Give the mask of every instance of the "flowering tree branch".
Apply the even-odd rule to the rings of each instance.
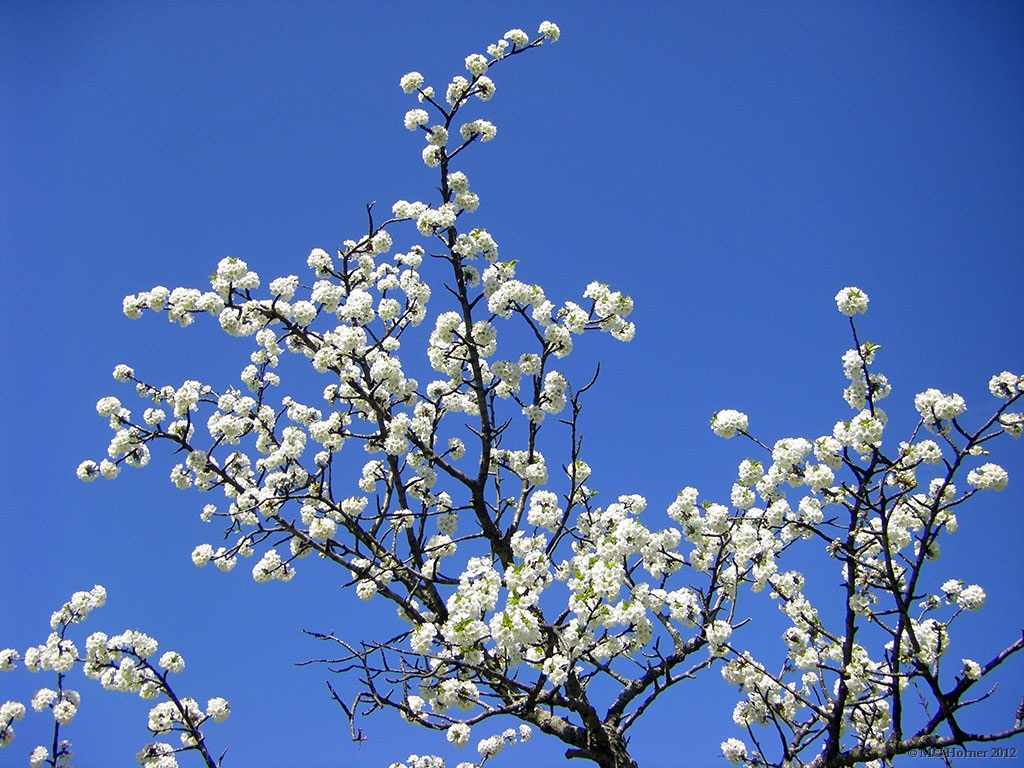
[[[958,711],[987,699],[988,694],[966,701],[963,695],[1024,646],[1019,638],[985,665],[965,658],[953,681],[944,684],[939,663],[949,646],[949,627],[967,612],[979,610],[986,600],[982,587],[949,578],[937,592],[928,592],[926,572],[939,554],[939,538],[957,532],[956,509],[981,492],[1004,490],[1008,475],[998,464],[986,463],[967,469],[995,438],[1021,436],[1022,416],[1009,410],[1021,399],[1023,378],[1006,372],[990,379],[990,392],[1004,402],[974,431],[960,420],[967,408],[961,396],[929,389],[914,398],[920,421],[895,454],[884,452],[881,441],[888,419],[878,403],[891,392],[886,377],[873,371],[878,345],[859,341],[853,315],[867,311],[867,295],[850,287],[836,296],[840,311],[850,317],[855,345],[843,358],[849,384],[843,396],[858,415],[836,423],[832,433],[812,442],[801,438],[778,440],[770,451],[773,464],[766,470],[752,459],[743,462],[732,500],[740,509],[749,508],[780,541],[818,540],[840,565],[843,581],[841,629],[829,630],[802,592],[803,576],[795,571],[770,576],[767,581],[792,625],[783,636],[790,650],[781,672],[773,674],[747,654],[736,654],[722,673],[747,696],[734,710],[734,721],[747,728],[757,748],[753,756],[737,738],[722,744],[731,762],[753,765],[784,765],[798,761],[822,767],[877,761],[887,764],[893,757],[917,750],[1007,739],[1021,733],[1020,724],[994,733],[970,733],[959,724]],[[731,411],[716,415],[712,428],[724,438],[749,429],[745,415]],[[779,758],[771,758],[751,726],[770,726],[779,739]],[[794,508],[780,488],[783,484],[810,491]],[[904,692],[911,686],[921,691],[923,707],[909,706]],[[969,491],[958,492],[956,482],[965,474]],[[922,431],[935,433],[937,440],[922,438]],[[873,658],[870,648],[876,644],[881,656]],[[762,441],[753,440],[760,450],[769,450]],[[758,497],[767,508],[754,507]]]
[[[32,768],[71,766],[71,742],[61,737],[61,727],[70,725],[82,704],[80,693],[65,687],[68,673],[77,665],[87,678],[97,681],[107,690],[136,694],[144,700],[164,699],[149,710],[148,729],[152,735],[178,734],[181,744],[178,748],[164,742],[148,743],[136,756],[139,764],[147,768],[175,768],[178,753],[197,752],[206,768],[219,768],[223,758],[213,759],[201,730],[208,722],[223,722],[231,712],[228,702],[220,697],[210,699],[204,711],[195,699],[178,696],[168,678],[185,670],[185,661],[179,653],[170,650],[161,655],[157,664],[151,662],[159,647],[155,639],[132,629],[115,636],[96,631],[86,638],[86,653],[82,655],[67,634],[71,627],[84,621],[92,611],[106,603],[106,592],[102,586],[96,586],[92,590],[77,592],[50,619],[51,632],[45,644],[30,647],[22,657],[12,649],[0,650],[0,671],[10,671],[20,662],[31,672],[56,672],[56,689],[40,687],[30,703],[35,712],[50,711],[54,719],[51,747],[38,746],[30,753],[29,762]],[[13,722],[25,715],[25,705],[8,701],[0,709],[0,746],[7,746],[14,738]]]
[[[507,59],[559,39],[559,27],[544,21],[533,39],[517,28],[466,62],[441,95],[416,71],[401,77],[400,88],[418,100],[403,124],[426,140],[420,158],[438,176],[431,202],[398,200],[383,219],[368,204],[366,229],[333,254],[315,247],[305,262],[312,276],[284,275],[267,283],[240,258],[221,259],[207,289],[158,287],[124,298],[128,318],[159,311],[183,327],[205,314],[230,336],[252,340],[239,388],[194,380],[154,385],[123,363],[113,373],[148,403],[138,415],[112,395],[96,405],[113,432],[104,460],[82,462],[77,475],[86,482],[150,464],[152,449],[164,447],[182,459],[170,472],[176,487],[224,495],[203,507],[202,520],[219,525],[224,544],[196,546],[191,560],[226,571],[251,558],[253,580],[290,582],[313,553],[363,600],[387,600],[397,608],[398,622],[377,637],[309,631],[332,650],[317,661],[356,686],[352,697],[327,684],[358,740],[357,718],[387,708],[463,747],[488,720],[515,718],[520,725],[477,740],[478,766],[537,730],[563,741],[566,755],[608,768],[633,768],[628,731],[667,690],[717,665],[743,696],[732,716],[754,745],[729,737],[721,748],[735,764],[839,766],[868,761],[883,764],[914,749],[1007,739],[1023,731],[1020,722],[998,731],[971,734],[960,725],[959,712],[986,699],[964,697],[1022,647],[1020,639],[984,665],[966,658],[952,677],[940,665],[954,620],[983,607],[984,589],[953,578],[934,586],[928,575],[941,538],[957,530],[956,509],[982,492],[1003,490],[1008,478],[999,464],[977,462],[992,441],[1024,430],[1018,404],[1024,380],[1004,371],[989,386],[1002,405],[978,429],[967,427],[963,398],[928,389],[914,399],[920,420],[907,441],[883,451],[889,381],[873,367],[879,346],[860,340],[853,317],[867,310],[868,296],[854,287],[839,291],[836,305],[849,320],[855,346],[843,356],[846,401],[857,414],[815,440],[789,436],[770,445],[752,436],[746,414],[724,409],[711,418],[716,435],[749,437],[760,457],[742,461],[727,505],[700,500],[696,488],[684,487],[659,521],[641,494],[626,494],[600,506],[583,448],[581,413],[594,379],[574,387],[562,364],[580,337],[600,331],[626,343],[634,336],[631,298],[598,281],[587,284],[580,301],[556,301],[519,275],[519,260],[501,261],[496,238],[474,221],[481,201],[455,161],[473,146],[496,138],[494,124],[465,114],[496,95],[492,69]],[[227,715],[227,702],[211,698],[206,710],[171,691],[166,675],[184,665],[175,653],[150,664],[156,645],[146,636],[91,637],[84,657],[66,649],[62,632],[35,654],[58,673],[58,692],[37,697],[57,718],[53,746],[38,764],[59,763],[57,712],[78,706],[61,677],[77,662],[107,687],[167,698],[150,711],[151,733],[179,732],[183,746],[151,745],[138,755],[141,764],[170,768],[177,752],[194,752],[214,767],[199,727]],[[787,655],[780,665],[765,665],[744,649],[745,602],[767,590],[785,615]],[[805,594],[800,553],[813,543],[824,547],[842,575],[837,624],[826,624]],[[304,403],[299,386],[276,398],[289,355],[305,361],[322,383],[322,397]],[[0,710],[0,744],[11,740],[19,704]],[[440,757],[411,756],[395,767],[438,768]],[[912,685],[935,711],[906,702]]]

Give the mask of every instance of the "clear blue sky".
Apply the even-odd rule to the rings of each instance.
[[[402,129],[402,116],[413,104],[396,83],[414,68],[440,86],[511,26],[533,31],[543,18],[559,23],[564,38],[496,70],[497,95],[481,114],[499,125],[498,139],[476,149],[465,166],[483,202],[477,215],[524,274],[563,301],[597,278],[633,295],[638,334],[628,347],[601,338],[581,343],[580,368],[602,361],[602,379],[584,414],[587,454],[602,494],[643,493],[657,515],[686,484],[724,502],[746,446],[716,440],[706,426],[713,410],[744,409],[761,438],[822,434],[847,415],[839,357],[850,342],[832,297],[844,285],[860,285],[872,298],[862,333],[885,347],[879,363],[894,385],[888,415],[906,430],[913,420],[912,395],[929,386],[960,392],[979,418],[993,404],[985,388],[991,373],[1024,369],[1024,5],[1004,2],[288,3],[229,2],[8,2],[0,5],[0,339],[0,486],[0,647],[43,642],[50,613],[74,591],[104,583],[110,601],[84,628],[146,631],[185,656],[184,694],[230,698],[234,715],[207,735],[214,749],[230,748],[225,766],[383,766],[417,751],[471,759],[387,716],[362,722],[371,740],[357,749],[323,684],[324,670],[291,666],[323,651],[298,630],[333,630],[354,638],[392,612],[341,592],[337,575],[306,560],[292,584],[254,585],[245,566],[227,576],[190,565],[191,548],[216,534],[197,520],[204,497],[175,491],[167,480],[171,457],[158,455],[149,469],[86,487],[74,478],[79,461],[103,454],[109,435],[93,404],[108,393],[132,399],[109,375],[123,361],[152,381],[232,383],[249,355],[247,346],[198,325],[181,332],[155,315],[133,323],[121,316],[121,297],[156,285],[201,287],[221,257],[238,255],[265,278],[302,273],[311,247],[333,248],[363,232],[366,202],[428,199],[434,178],[418,159],[422,141]],[[967,648],[986,658],[1020,630],[1022,446],[1015,442],[994,458],[1011,472],[1010,489],[965,512],[934,577],[979,581],[990,595],[987,609],[959,626]],[[723,764],[717,744],[737,732],[729,718],[736,697],[715,673],[662,699],[633,732],[634,755],[644,768]],[[82,766],[127,765],[147,738],[145,704],[80,681],[84,707],[70,732]],[[493,764],[560,765],[562,746],[540,738]],[[18,765],[49,723],[30,711],[0,765]],[[999,723],[1007,722],[1024,686],[1024,663],[1005,670]],[[20,696],[49,680],[18,675],[0,677],[0,700]]]

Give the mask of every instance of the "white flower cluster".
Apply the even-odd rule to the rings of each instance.
[[[507,32],[503,39],[487,48],[487,55],[476,53],[467,56],[464,63],[471,79],[458,75],[452,78],[445,90],[446,109],[434,99],[435,92],[432,86],[427,86],[423,75],[415,70],[400,77],[399,85],[406,94],[416,93],[419,101],[437,110],[441,122],[430,126],[431,116],[426,109],[416,108],[407,112],[403,124],[409,130],[423,129],[428,143],[422,152],[423,163],[432,168],[455,156],[466,144],[477,138],[486,143],[496,136],[497,128],[489,121],[479,119],[463,123],[458,131],[465,143],[454,151],[448,152],[449,132],[445,126],[451,123],[452,117],[474,96],[485,102],[490,100],[496,92],[495,82],[486,74],[493,63],[508,56],[539,45],[546,40],[552,42],[559,40],[560,30],[555,24],[546,21],[539,26],[539,38],[532,43],[522,30],[514,29]]]
[[[845,376],[850,382],[843,394],[844,399],[852,409],[861,411],[868,408],[869,399],[872,406],[890,394],[891,388],[886,377],[882,374],[869,370],[869,366],[873,365],[879,346],[869,343],[863,343],[856,349],[848,350],[843,356],[842,362]]]
[[[553,42],[558,40],[560,36],[560,30],[558,26],[549,21],[545,21],[540,24],[538,31],[544,37]]]
[[[942,585],[941,589],[947,601],[951,604],[968,611],[978,611],[984,606],[986,595],[982,587],[978,585],[969,585],[965,586],[963,581],[950,579]]]
[[[488,142],[497,136],[497,127],[492,123],[483,119],[478,119],[473,121],[465,123],[460,127],[460,136],[467,142],[479,137],[482,142]]]
[[[914,404],[925,426],[931,430],[944,431],[949,427],[943,423],[952,420],[966,412],[966,405],[962,397],[956,393],[946,395],[937,389],[931,388],[915,396]]]
[[[59,626],[82,622],[87,618],[91,611],[104,605],[106,601],[106,589],[100,585],[96,585],[89,591],[80,591],[73,594],[70,600],[53,613],[50,620],[50,628],[55,631]]]
[[[63,689],[59,692],[46,688],[40,688],[35,694],[31,702],[32,709],[37,712],[41,712],[47,709],[51,710],[55,721],[62,725],[69,725],[76,715],[81,702],[81,698],[78,692],[70,689]]]
[[[976,681],[981,679],[983,672],[981,665],[970,659],[965,659],[962,659],[963,666],[962,677],[968,680]]]
[[[730,439],[738,433],[745,433],[749,427],[749,420],[747,415],[741,412],[731,409],[726,409],[714,413],[711,420],[711,429],[717,436],[726,439]]]
[[[638,650],[651,641],[657,621],[672,621],[683,627],[700,627],[713,654],[723,654],[733,626],[721,619],[704,622],[698,596],[686,587],[670,591],[641,582],[625,588],[625,563],[635,562],[631,572],[640,566],[660,583],[683,566],[684,558],[676,551],[682,537],[676,529],[652,532],[637,519],[647,501],[636,495],[622,497],[608,508],[583,514],[576,525],[579,538],[573,558],[556,567],[547,552],[548,538],[542,534],[530,536],[518,531],[511,539],[514,562],[501,573],[488,558],[471,558],[461,577],[457,591],[447,600],[447,620],[440,626],[430,619],[415,624],[409,640],[414,652],[424,654],[441,647],[434,668],[436,682],[421,682],[421,696],[409,701],[409,711],[419,717],[425,705],[441,715],[453,706],[468,709],[481,704],[477,687],[452,675],[464,664],[474,665],[496,655],[510,664],[526,663],[538,670],[549,687],[557,688],[564,685],[574,665],[583,659],[603,660]],[[542,594],[558,577],[569,589],[570,615],[556,633],[557,643],[552,650],[537,618]],[[555,494],[537,490],[530,498],[529,523],[556,531],[565,515]],[[459,724],[448,727],[449,740],[460,746],[469,739],[468,729]],[[703,539],[709,561],[721,550],[721,536]],[[490,755],[499,746],[500,739],[482,742]],[[458,658],[459,664],[448,668],[445,658]]]
[[[725,758],[733,765],[740,765],[747,759],[748,755],[746,745],[741,741],[735,738],[730,738],[721,743],[721,749]]]
[[[245,269],[244,263],[234,259],[224,259],[221,263],[224,272],[215,283],[215,291],[203,293],[195,289],[175,288],[172,292],[162,286],[156,286],[152,290],[125,297],[123,301],[123,312],[129,319],[139,319],[145,309],[159,312],[166,311],[170,321],[185,327],[192,324],[196,313],[204,313],[214,316],[220,316],[225,307],[225,282],[231,279],[222,275],[236,275],[235,285],[241,288],[258,286],[258,278],[254,281],[247,270],[238,275],[234,264],[240,264]],[[218,275],[222,273],[222,267],[218,266]]]
[[[771,450],[771,466],[749,458],[741,462],[730,502],[744,518],[731,524],[727,508],[706,503],[702,514],[697,510],[697,491],[686,488],[669,510],[689,540],[697,540],[696,531],[729,533],[736,566],[780,556],[779,545],[823,531],[829,506],[846,508],[839,520],[853,513],[851,548],[835,538],[828,547],[829,556],[841,560],[843,579],[852,586],[846,607],[854,621],[868,620],[898,638],[886,646],[886,662],[872,660],[867,649],[827,630],[803,591],[803,577],[795,571],[777,572],[772,565],[764,579],[752,571],[754,592],[766,584],[792,624],[782,636],[788,648],[787,671],[775,676],[746,654],[736,655],[723,667],[723,676],[745,694],[734,710],[733,720],[742,728],[784,723],[795,731],[803,727],[812,701],[835,700],[840,681],[845,688],[844,726],[867,748],[886,744],[892,722],[888,698],[895,685],[904,686],[908,668],[933,670],[950,645],[949,626],[961,613],[981,610],[987,597],[982,587],[951,579],[920,604],[923,611],[951,610],[949,619],[906,617],[898,631],[900,611],[886,610],[878,605],[905,591],[910,575],[937,556],[939,532],[955,533],[958,525],[953,509],[963,501],[948,472],[969,457],[988,454],[980,445],[999,434],[986,428],[975,434],[949,429],[952,421],[967,411],[962,397],[930,389],[916,396],[915,405],[924,426],[945,436],[942,445],[929,439],[901,443],[894,459],[884,457],[881,444],[887,417],[876,403],[891,393],[886,377],[872,370],[879,345],[863,343],[843,355],[843,368],[849,382],[843,397],[858,414],[849,421],[838,421],[832,434],[810,441],[800,437],[777,440]],[[1007,484],[1007,472],[989,461],[967,472],[967,484],[976,490],[1003,490]],[[725,439],[748,430],[747,416],[736,411],[721,411],[712,417],[712,430]],[[991,394],[1012,404],[1020,395],[1019,377],[1004,371],[989,382]],[[867,311],[867,296],[857,289],[845,289],[835,298],[843,315],[852,316]],[[735,764],[753,764],[744,742],[731,738],[721,744],[724,757]],[[1004,407],[990,423],[1012,435],[1016,419]],[[964,658],[961,678],[970,681],[981,679],[982,667]],[[810,492],[796,503],[789,500],[783,489],[804,487]],[[930,481],[918,476],[931,466],[943,471]],[[854,464],[850,452],[870,461]],[[705,628],[710,645],[716,625]],[[854,468],[854,477],[846,480],[841,473]],[[695,552],[690,563],[701,563]]]
[[[177,768],[178,764],[176,757],[176,750],[169,744],[158,742],[149,744],[140,751],[136,756],[136,760],[142,768]]]
[[[1008,371],[1005,371],[992,377],[989,382],[989,390],[994,397],[1007,400],[1019,396],[1024,390],[1024,375],[1020,375],[1014,374]]]
[[[857,314],[861,314],[866,313],[868,305],[869,299],[866,293],[855,287],[846,287],[837,293],[835,299],[838,308],[841,313],[846,316],[851,317]]]
[[[1008,481],[1008,475],[1005,469],[998,465],[993,463],[986,463],[980,467],[971,470],[967,476],[967,483],[979,490],[991,490],[1002,491],[1007,487]]]
[[[593,301],[589,311],[573,302],[567,302],[556,312],[555,307],[546,297],[541,286],[522,282],[515,278],[515,262],[494,262],[482,274],[484,294],[488,299],[488,310],[506,319],[517,313],[529,317],[542,330],[548,351],[560,358],[569,355],[573,348],[572,337],[590,329],[598,329],[608,333],[620,341],[629,342],[634,336],[636,327],[625,319],[632,312],[632,300],[618,292],[613,292],[606,285],[594,282],[588,285],[583,295]]]
[[[4,747],[8,746],[13,742],[15,735],[15,731],[13,723],[23,718],[26,711],[25,706],[19,702],[13,701],[6,701],[0,707],[0,747]]]
[[[887,420],[885,412],[877,406],[878,401],[890,395],[891,388],[885,375],[870,370],[880,346],[865,342],[856,349],[849,349],[842,357],[844,373],[850,383],[843,392],[844,399],[851,408],[860,412],[851,419],[837,422],[834,427],[832,437],[840,447],[852,449],[862,456],[867,456],[880,445]],[[866,311],[867,297],[861,293],[864,304],[860,312]]]
[[[388,768],[445,768],[445,762],[442,758],[435,756],[428,756],[410,755],[404,763],[392,763]]]
[[[523,30],[516,28],[508,31],[502,39],[491,45],[487,49],[488,55],[497,60],[526,47],[530,43],[529,36]],[[511,43],[511,49],[508,47]]]
[[[115,477],[122,463],[141,467],[149,461],[149,442],[166,438],[187,449],[187,460],[174,468],[170,476],[176,487],[206,490],[221,486],[232,501],[228,515],[245,525],[253,525],[260,515],[274,515],[280,505],[281,489],[304,485],[311,474],[299,465],[310,438],[325,448],[314,459],[320,469],[345,442],[353,418],[374,418],[382,400],[408,401],[417,383],[404,375],[398,358],[390,354],[398,347],[397,334],[423,320],[430,291],[416,270],[424,250],[417,245],[408,253],[395,255],[394,263],[377,264],[375,258],[391,249],[392,241],[387,232],[381,229],[359,241],[348,241],[339,256],[348,277],[340,284],[325,278],[313,284],[308,299],[295,299],[300,286],[296,275],[271,280],[272,300],[253,300],[249,292],[260,280],[240,259],[223,259],[213,280],[216,288],[234,302],[219,315],[223,329],[233,335],[253,335],[259,346],[241,378],[255,398],[231,389],[221,395],[196,381],[187,381],[179,388],[138,386],[139,395],[171,408],[179,420],[166,425],[163,408],[147,408],[142,424],[131,424],[132,414],[115,398],[103,398],[96,407],[115,431],[107,461],[82,463],[77,474],[86,481],[98,476]],[[316,370],[342,372],[341,383],[324,391],[329,404],[346,398],[353,410],[323,416],[319,410],[293,403],[286,410],[294,425],[281,427],[272,407],[256,405],[261,391],[280,382],[273,370],[285,351],[306,355]],[[238,451],[220,459],[190,444],[196,439],[192,414],[208,402],[218,409],[206,422],[213,445],[237,445],[249,435],[263,456],[253,463],[246,454]],[[236,556],[254,555],[250,541],[243,536],[232,546],[214,551],[204,545],[193,554],[197,566],[213,560],[223,571],[232,569]],[[275,553],[267,551],[252,572],[256,580],[289,579],[295,570]],[[336,264],[327,253],[315,248],[307,262],[321,278],[335,275]],[[325,518],[317,514],[310,537],[322,541],[332,535]],[[371,342],[363,327],[378,319],[385,325],[384,338]],[[382,443],[401,445],[401,420],[397,420],[391,436],[381,435]],[[342,324],[314,332],[309,327],[331,314]],[[120,380],[135,380],[133,370],[120,365],[114,375]],[[405,214],[423,216],[425,210],[419,204],[405,204]],[[468,195],[468,183],[457,175],[453,181]],[[167,305],[150,301],[150,307],[158,311]],[[462,201],[471,207],[470,196]]]
[[[76,592],[51,618],[51,632],[44,644],[29,647],[21,657],[14,649],[0,649],[0,671],[8,672],[14,669],[19,661],[31,672],[56,672],[58,676],[57,688],[39,687],[29,703],[35,712],[50,711],[57,725],[70,725],[81,706],[81,695],[64,684],[64,676],[78,664],[87,678],[98,681],[105,689],[135,694],[146,701],[163,696],[168,699],[153,706],[149,713],[148,726],[152,734],[179,732],[184,748],[194,747],[200,738],[199,729],[206,721],[223,722],[231,711],[227,701],[221,698],[210,699],[204,712],[195,700],[174,695],[166,676],[184,671],[185,663],[180,653],[169,651],[162,654],[156,667],[150,660],[158,652],[157,640],[136,630],[128,630],[114,637],[95,631],[86,638],[84,656],[66,633],[67,629],[85,620],[92,611],[106,603],[106,590],[97,584],[92,590]],[[8,746],[15,736],[11,723],[24,715],[25,707],[17,702],[8,702],[0,708],[0,746]],[[173,755],[178,751],[165,745],[150,744],[139,755],[140,764],[164,767],[177,764]],[[47,765],[51,758],[49,750],[41,747],[32,752],[32,764]],[[62,742],[54,759],[62,765],[70,756],[70,743]]]
[[[515,729],[509,728],[499,734],[487,737],[478,742],[477,750],[482,759],[481,763],[498,755],[506,745],[514,746],[518,742],[525,743],[531,739],[532,729],[524,724]],[[390,768],[445,768],[445,760],[436,756],[428,756],[410,755],[403,763],[391,763]],[[469,739],[470,727],[463,723],[455,723],[447,729],[448,741],[458,747],[465,746]],[[460,762],[456,768],[478,768],[478,764],[470,762]]]
[[[448,186],[455,195],[454,203],[457,210],[462,211],[475,212],[479,206],[479,197],[474,193],[470,191],[468,178],[461,170],[448,175],[447,180]]]

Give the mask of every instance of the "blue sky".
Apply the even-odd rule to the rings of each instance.
[[[420,734],[386,715],[363,723],[370,740],[357,749],[323,684],[324,670],[291,666],[323,651],[298,630],[332,630],[358,637],[368,624],[390,622],[390,611],[342,593],[337,576],[310,563],[290,585],[254,585],[244,567],[227,576],[192,567],[188,553],[212,534],[197,519],[205,498],[178,492],[166,480],[172,459],[158,455],[149,469],[86,487],[73,476],[79,461],[103,454],[109,434],[93,408],[98,397],[120,392],[109,371],[126,361],[152,381],[232,383],[249,355],[247,346],[199,325],[180,331],[154,315],[133,323],[121,315],[121,298],[156,285],[201,287],[222,256],[238,256],[268,279],[302,271],[311,247],[333,248],[363,232],[366,202],[428,199],[434,181],[401,117],[414,103],[397,86],[399,76],[415,69],[440,86],[507,29],[557,21],[563,39],[496,70],[497,95],[480,114],[498,124],[498,138],[467,156],[465,168],[483,203],[477,215],[524,275],[561,300],[576,298],[596,278],[633,296],[638,338],[626,347],[603,338],[580,343],[579,370],[602,364],[601,380],[584,413],[585,447],[601,494],[642,493],[657,513],[687,484],[724,501],[746,446],[715,439],[706,426],[713,410],[742,408],[761,438],[823,434],[847,414],[839,356],[849,345],[848,329],[832,301],[838,288],[857,284],[872,296],[862,335],[885,346],[879,363],[895,389],[887,408],[897,436],[913,425],[913,394],[932,386],[961,393],[978,418],[990,409],[989,375],[1024,368],[1024,45],[1024,7],[1014,3],[755,3],[751,2],[537,3],[10,2],[0,6],[0,234],[3,360],[0,372],[0,576],[4,583],[0,647],[43,642],[50,613],[74,591],[104,583],[109,604],[90,619],[91,629],[140,628],[186,656],[185,694],[230,698],[234,715],[208,735],[215,749],[229,747],[227,766],[384,766],[413,752],[442,751],[443,737]],[[994,457],[1011,472],[1011,488],[964,513],[935,576],[979,581],[990,595],[987,608],[962,626],[983,657],[1010,642],[1020,630],[1021,444],[1014,442]],[[633,734],[634,755],[643,767],[723,764],[717,744],[737,731],[728,719],[736,697],[715,673],[660,700]],[[83,708],[71,732],[82,765],[127,764],[146,739],[144,704],[103,692],[82,682]],[[493,764],[561,764],[561,745],[539,739]],[[0,765],[14,765],[42,737],[44,718],[30,713]],[[1007,721],[1024,685],[1024,663],[1005,669],[999,723]],[[22,675],[0,678],[0,700],[47,682]]]

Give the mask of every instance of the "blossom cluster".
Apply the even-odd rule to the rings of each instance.
[[[490,68],[503,59],[536,47],[546,41],[553,42],[558,40],[560,31],[556,24],[545,21],[539,27],[538,38],[531,42],[527,34],[519,29],[509,30],[502,39],[487,48],[487,55],[475,53],[465,57],[465,67],[470,77],[456,74],[446,86],[443,104],[432,86],[427,85],[424,76],[418,71],[409,72],[400,78],[399,85],[406,94],[416,94],[420,103],[436,112],[436,122],[432,123],[431,112],[419,106],[405,113],[403,124],[409,131],[423,130],[427,145],[422,149],[422,160],[429,168],[446,167],[449,161],[476,139],[486,143],[497,136],[497,127],[488,120],[476,119],[462,123],[457,132],[463,143],[451,149],[449,128],[456,113],[474,97],[483,102],[489,101],[496,94],[496,85],[488,74]],[[474,205],[461,207],[465,210],[476,210]]]
[[[913,398],[922,428],[943,434],[943,443],[927,438],[901,442],[893,456],[885,454],[882,441],[888,419],[877,403],[892,392],[887,378],[873,369],[879,346],[865,342],[843,354],[843,370],[849,383],[842,395],[857,416],[837,423],[829,436],[780,439],[771,447],[750,438],[770,452],[771,464],[747,458],[740,465],[730,501],[737,511],[765,525],[759,534],[778,548],[802,538],[815,538],[831,527],[841,535],[825,535],[829,555],[839,561],[847,588],[846,611],[849,622],[876,625],[893,639],[874,658],[866,646],[851,641],[841,632],[829,630],[804,592],[804,577],[799,571],[770,571],[763,580],[754,578],[754,592],[766,586],[791,625],[782,636],[788,650],[784,671],[775,673],[746,653],[734,653],[722,670],[723,677],[743,693],[732,718],[744,730],[759,725],[794,734],[788,749],[808,749],[808,722],[827,722],[834,708],[841,714],[847,749],[882,750],[890,740],[893,704],[911,679],[938,675],[938,663],[950,646],[949,627],[965,611],[978,611],[987,599],[983,587],[951,578],[919,604],[919,610],[941,614],[925,618],[909,613],[923,566],[938,556],[940,535],[956,533],[959,524],[954,509],[975,492],[1005,489],[1009,475],[992,461],[970,467],[971,458],[988,453],[981,446],[1004,432],[1013,435],[1017,417],[1006,410],[1020,395],[1020,377],[1006,371],[992,378],[989,391],[1004,402],[991,421],[975,433],[949,428],[967,409],[962,397],[930,389]],[[738,411],[722,410],[712,418],[712,430],[723,439],[749,433],[749,418]],[[765,753],[751,754],[743,741],[732,737],[721,744],[723,755],[733,764],[764,764]],[[840,312],[849,317],[866,312],[869,297],[857,288],[846,288],[835,297]],[[744,562],[746,542],[756,541],[753,530],[734,532],[735,562]],[[970,684],[984,674],[978,662],[964,658],[958,679]],[[677,502],[675,516],[692,507],[697,495],[692,489]],[[954,483],[955,473],[966,470],[968,493],[959,493]],[[789,498],[799,488],[806,493],[799,499]]]
[[[155,768],[173,768],[177,766],[176,753],[189,750],[205,750],[201,728],[208,721],[223,722],[231,711],[227,700],[217,697],[209,700],[204,710],[194,699],[175,695],[167,676],[181,673],[186,666],[183,657],[177,651],[165,651],[154,664],[159,645],[155,639],[137,630],[130,630],[111,636],[99,631],[91,633],[84,641],[84,654],[67,634],[71,627],[84,621],[94,609],[101,607],[106,602],[106,590],[98,585],[91,590],[77,592],[51,616],[51,631],[45,643],[30,647],[22,654],[11,648],[0,650],[0,672],[10,672],[20,664],[31,673],[52,672],[57,674],[56,687],[38,687],[30,702],[31,708],[38,713],[49,711],[55,723],[53,743],[59,746],[54,754],[46,746],[38,746],[32,751],[30,763],[38,766],[67,764],[71,756],[70,741],[58,739],[60,727],[71,725],[81,705],[81,694],[66,686],[66,677],[77,665],[86,678],[99,682],[104,689],[134,694],[147,701],[165,698],[150,709],[147,729],[154,735],[179,734],[180,747],[160,742],[149,744],[137,756],[140,765]],[[8,746],[16,736],[12,723],[25,715],[26,707],[19,702],[7,702],[0,709],[0,746]]]
[[[477,751],[481,758],[478,763],[463,761],[457,764],[456,768],[479,768],[488,760],[495,757],[502,752],[506,745],[511,746],[529,741],[532,735],[532,729],[524,724],[515,729],[511,728],[505,729],[502,733],[482,738],[477,745]],[[440,757],[432,755],[428,756],[410,755],[405,761],[392,763],[388,768],[445,768],[446,762]],[[456,723],[446,730],[448,741],[458,747],[465,746],[469,738],[471,727],[462,723]]]

